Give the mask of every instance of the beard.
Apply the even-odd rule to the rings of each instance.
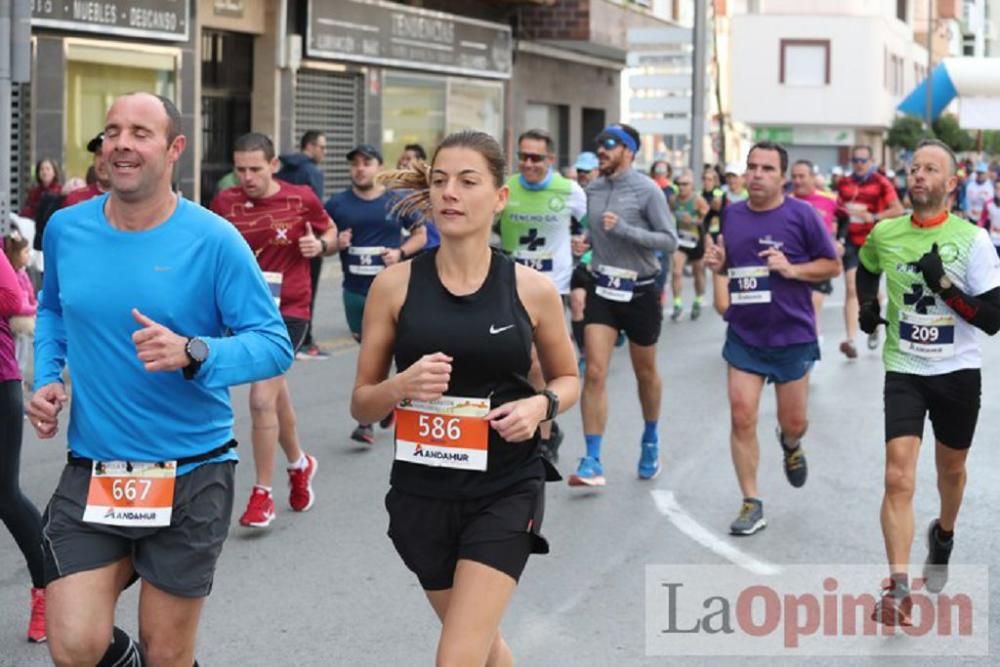
[[[911,192],[910,196],[915,209],[927,211],[928,210],[935,210],[944,206],[948,194],[943,187],[928,187],[925,192],[915,194]]]
[[[374,188],[374,180],[370,180],[365,182],[352,181],[353,187],[361,191],[368,191]]]
[[[609,156],[606,165],[599,168],[600,174],[604,176],[608,176],[612,174],[616,171],[620,164],[621,160]]]

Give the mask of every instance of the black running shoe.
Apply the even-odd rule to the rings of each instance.
[[[794,450],[788,450],[784,445],[780,427],[776,432],[779,443],[781,446],[784,458],[784,470],[789,483],[794,487],[798,488],[803,486],[806,482],[808,470],[803,448],[800,443]]]
[[[923,570],[923,574],[926,589],[932,593],[940,593],[946,585],[948,578],[948,564],[954,544],[953,539],[941,540],[939,536],[940,527],[938,519],[934,519],[929,526],[927,534],[928,553]]]

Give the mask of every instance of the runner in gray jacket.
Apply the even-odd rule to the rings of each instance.
[[[652,180],[631,167],[639,145],[639,132],[626,124],[608,126],[596,139],[601,177],[587,188],[589,231],[593,254],[591,269],[594,278],[588,289],[584,322],[586,369],[581,405],[587,452],[569,481],[570,486],[603,486],[605,482],[600,450],[607,419],[607,371],[615,339],[619,331],[624,331],[630,342],[630,354],[638,385],[644,421],[638,470],[639,479],[654,479],[660,472],[657,424],[660,410],[661,382],[656,366],[656,345],[662,325],[662,310],[655,280],[660,268],[657,251],[671,253],[677,246],[676,226],[663,193]]]

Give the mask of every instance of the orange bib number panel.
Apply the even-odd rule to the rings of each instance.
[[[171,521],[176,473],[176,462],[154,463],[131,463],[122,461],[100,462],[94,461],[83,521],[91,523],[137,527],[150,527],[169,526]]]
[[[395,459],[416,464],[465,470],[487,470],[488,456],[489,425],[485,418],[490,410],[490,399],[445,396],[433,402],[404,401],[396,409],[396,436]]]

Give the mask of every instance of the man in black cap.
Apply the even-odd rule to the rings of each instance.
[[[411,257],[425,247],[427,237],[422,215],[417,214],[406,216],[395,215],[392,210],[399,195],[387,192],[385,187],[375,183],[375,176],[382,167],[382,154],[371,144],[360,144],[347,153],[346,158],[350,165],[351,187],[331,197],[324,207],[339,229],[338,244],[344,277],[343,290],[344,306],[348,325],[355,339],[361,341],[364,306],[368,291],[376,275],[387,266]],[[370,444],[375,440],[372,425],[358,424],[351,436],[354,441]],[[391,414],[381,423],[385,429],[392,425]],[[403,238],[403,228],[410,230],[409,238]]]
[[[66,195],[63,207],[71,206],[108,192],[111,188],[109,168],[102,151],[104,132],[102,131],[88,142],[87,151],[93,154],[93,168],[96,179],[94,182],[88,183],[87,187],[75,190]]]

